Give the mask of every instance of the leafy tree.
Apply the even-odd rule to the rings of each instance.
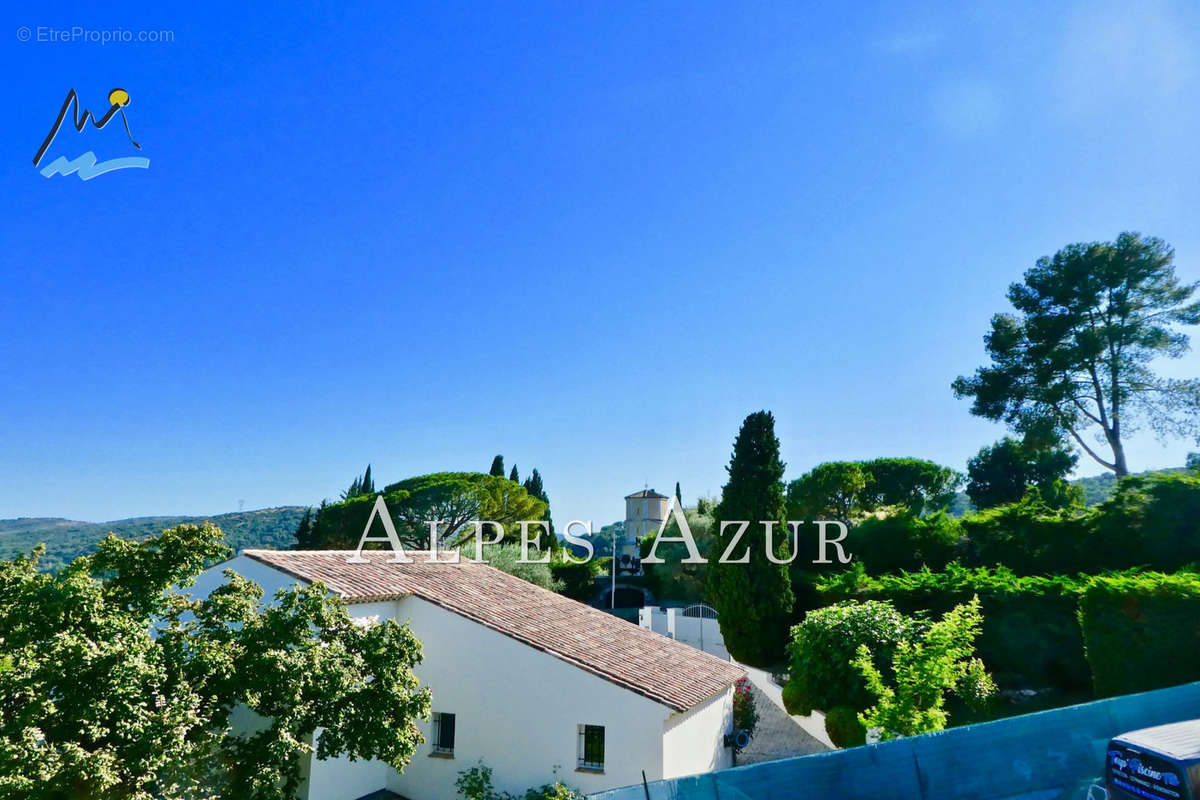
[[[505,472],[504,467],[504,461],[503,456],[498,454],[494,457],[489,474],[493,476],[504,477]]]
[[[984,447],[968,461],[968,479],[966,491],[975,507],[981,509],[1017,502],[1033,487],[1037,488],[1043,501],[1053,507],[1061,507],[1082,501],[1080,494],[1067,484],[1066,477],[1077,463],[1078,457],[1073,451],[1060,443],[1048,446],[1039,446],[1010,437],[1006,437],[990,446]]]
[[[1192,452],[1187,455],[1186,462],[1186,469],[1193,471],[1200,471],[1200,453]]]
[[[868,510],[887,506],[899,506],[917,515],[943,510],[951,503],[964,477],[956,471],[930,461],[913,458],[879,458],[860,464],[866,475],[866,483],[860,494],[861,505]]]
[[[854,514],[861,506],[861,493],[867,485],[870,476],[859,462],[827,462],[819,465],[788,485],[787,492],[787,505],[789,517],[796,520],[835,519],[849,524]]]
[[[770,412],[760,411],[749,415],[743,423],[735,441],[728,470],[729,478],[714,514],[717,545],[711,553],[708,574],[708,593],[719,615],[719,623],[727,649],[736,660],[753,665],[766,665],[782,657],[793,599],[787,566],[770,562],[765,551],[765,521],[775,522],[776,556],[783,557],[787,538],[783,483],[784,465],[780,458],[779,441],[774,432],[774,418]],[[735,560],[748,551],[749,563],[720,563],[720,558],[739,526],[734,523],[722,536],[720,524],[725,521],[748,521],[749,525],[742,539],[742,551],[730,554]]]
[[[508,479],[513,482],[519,484],[521,483],[517,466],[518,465],[514,464],[510,472]]]
[[[1176,326],[1200,324],[1200,301],[1190,300],[1199,284],[1181,284],[1175,274],[1173,249],[1160,239],[1122,232],[1113,243],[1073,243],[1051,257],[1042,257],[1007,294],[1017,314],[996,314],[984,341],[993,364],[979,368],[972,377],[959,376],[951,385],[956,396],[972,398],[971,414],[1005,422],[1020,432],[1049,425],[1070,435],[1089,456],[1118,476],[1128,475],[1124,441],[1139,422],[1147,423],[1159,435],[1197,436],[1200,432],[1200,380],[1165,378],[1149,369],[1155,356],[1179,357],[1188,349],[1188,338]],[[1095,429],[1109,450],[1107,458],[1087,442],[1086,434]]]
[[[983,625],[978,597],[966,604],[957,606],[912,639],[899,641],[893,650],[891,663],[894,680],[890,685],[880,669],[869,645],[860,645],[853,663],[877,702],[858,717],[867,729],[879,729],[882,740],[944,730],[948,716],[944,709],[947,694],[955,693],[972,708],[981,708],[995,692],[996,687],[981,661],[974,657],[974,643]]]
[[[220,530],[212,526],[181,525],[141,543],[109,536],[93,556],[79,558],[57,576],[37,571],[38,554],[0,563],[0,638],[5,654],[0,687],[0,797],[34,800],[281,800],[294,796],[301,779],[301,757],[311,753],[322,759],[344,753],[353,758],[378,759],[402,769],[421,740],[415,721],[429,714],[429,691],[418,688],[412,668],[420,659],[420,645],[408,628],[389,621],[364,628],[352,622],[343,604],[319,584],[281,590],[265,608],[260,587],[235,575],[203,600],[195,600],[172,589],[190,583],[207,563],[228,553]],[[234,707],[249,709],[262,723],[250,727],[233,724]]]
[[[503,478],[477,473],[434,473],[404,480],[384,487],[383,496],[403,546],[421,550],[429,546],[429,521],[440,521],[439,536],[442,543],[452,544],[474,533],[474,526],[467,523],[476,520],[491,520],[505,526],[506,539],[512,541],[520,538],[516,523],[522,520],[546,520],[545,502],[530,496],[523,487]],[[313,545],[314,549],[356,549],[375,502],[372,496],[361,496],[323,507],[314,522]],[[553,546],[543,534],[542,547]],[[387,543],[372,543],[383,547]]]

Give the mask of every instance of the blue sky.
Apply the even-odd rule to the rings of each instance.
[[[1137,229],[1173,243],[1181,278],[1200,280],[1200,12],[1193,3],[751,4],[318,4],[298,2],[277,10],[222,2],[180,11],[137,3],[5,11],[0,59],[11,105],[0,139],[0,517],[53,515],[92,520],[313,503],[336,495],[369,460],[382,482],[440,469],[486,469],[494,454],[543,473],[557,520],[620,518],[623,495],[647,483],[667,492],[678,479],[688,500],[720,490],[733,436],[747,412],[773,409],[790,477],[824,460],[913,455],[956,466],[1003,433],[950,395],[950,380],[984,362],[981,338],[1010,281],[1061,245]],[[150,169],[44,179],[30,163],[69,88],[102,113],[112,86],[129,90],[128,122]],[[94,150],[101,159],[135,155],[118,120],[101,131],[64,129],[44,160]],[[172,31],[173,43],[38,42],[38,28]],[[1190,443],[1160,444],[1147,432],[1129,444],[1131,469],[1181,465]],[[1197,375],[1198,355],[1166,365],[1172,375]]]

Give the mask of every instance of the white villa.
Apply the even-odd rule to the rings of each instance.
[[[427,563],[428,553],[408,552],[414,563],[389,563],[389,552],[367,552],[371,564],[346,563],[352,552],[249,550],[204,572],[190,591],[202,597],[223,582],[226,568],[260,584],[269,598],[279,587],[321,581],[347,601],[354,619],[407,621],[423,644],[424,661],[415,670],[421,682],[432,690],[434,719],[421,725],[426,740],[402,773],[380,762],[311,759],[299,800],[354,800],[388,790],[411,800],[453,800],[457,773],[482,761],[492,768],[497,791],[521,792],[557,778],[587,793],[648,780],[688,775],[731,766],[731,752],[724,739],[732,729],[732,686],[745,673],[740,667],[465,557],[461,563]]]

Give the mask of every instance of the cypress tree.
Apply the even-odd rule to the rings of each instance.
[[[375,495],[375,489],[371,472],[371,465],[368,464],[362,479],[360,490],[360,494],[371,495]]]
[[[296,540],[294,549],[303,550],[312,548],[312,536],[313,532],[312,515],[312,507],[306,509],[300,520],[294,535]]]
[[[781,461],[779,441],[775,435],[773,415],[765,410],[748,415],[741,426],[727,471],[730,476],[714,513],[715,546],[710,554],[707,586],[709,599],[717,610],[720,628],[727,648],[734,659],[755,666],[769,666],[783,660],[793,599],[787,564],[773,564],[766,556],[764,521],[775,521],[774,536],[776,557],[786,555],[788,536],[783,478],[785,464]],[[720,534],[723,521],[749,521],[749,526],[729,559],[739,559],[749,548],[749,563],[719,563],[720,558],[740,526],[732,525]]]
[[[509,475],[509,480],[515,483],[520,483],[519,475],[516,463],[514,464]]]
[[[675,495],[678,505],[682,510],[683,506],[683,502],[681,492],[680,484],[677,480],[675,487]]]
[[[493,460],[489,474],[493,476],[503,477],[505,473],[503,455],[496,455]]]

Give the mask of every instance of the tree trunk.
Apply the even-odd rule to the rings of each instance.
[[[1118,435],[1113,435],[1110,439],[1110,444],[1112,448],[1114,457],[1114,470],[1116,477],[1120,478],[1129,474],[1123,444]]]

